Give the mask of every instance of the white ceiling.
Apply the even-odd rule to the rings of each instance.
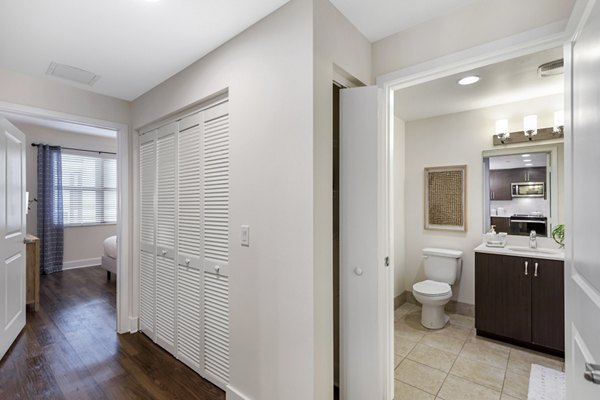
[[[490,65],[470,71],[446,77],[397,91],[395,95],[395,115],[407,122],[442,115],[518,102],[531,99],[560,94],[564,93],[564,86],[563,75],[541,78],[537,76],[537,67],[543,63],[562,58],[562,48],[556,48]],[[468,75],[477,75],[481,77],[480,81],[472,85],[466,86],[461,86],[457,84],[458,79]]]
[[[360,0],[330,0],[372,43],[378,40],[432,19],[452,12],[480,0]]]
[[[489,166],[491,170],[520,168],[537,167],[545,167],[547,162],[547,153],[525,153],[516,155],[500,156],[490,157],[490,164]],[[527,158],[523,156],[527,154]],[[532,165],[525,165],[530,164]]]
[[[0,68],[48,79],[55,79],[91,91],[127,100],[133,100],[232,38],[290,0],[160,0],[156,2],[141,0],[0,0]],[[370,40],[374,41],[431,19],[451,12],[479,0],[332,0],[333,4]],[[46,72],[52,61],[92,72],[101,78],[91,87],[47,76]]]
[[[73,84],[100,93],[128,100],[133,100],[230,39],[281,6],[289,0],[163,0],[156,2],[140,0],[106,0],[98,1],[64,0],[2,0],[0,4],[0,68],[7,69],[43,78],[52,61],[88,70],[100,76],[99,81],[92,87]]]

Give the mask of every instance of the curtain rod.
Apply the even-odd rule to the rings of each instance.
[[[61,147],[62,149],[79,151],[86,152],[96,153],[101,154],[107,154],[116,155],[116,153],[112,152],[100,151],[90,150],[74,148],[66,147]],[[43,145],[39,143],[31,143],[31,146],[37,147],[41,145]]]

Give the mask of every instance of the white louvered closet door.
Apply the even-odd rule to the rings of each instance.
[[[227,103],[204,111],[203,134],[203,204],[204,228],[203,243],[204,247],[203,298],[203,358],[202,375],[224,390],[229,380],[230,361],[229,338],[229,177],[229,120]]]
[[[157,181],[156,244],[157,255],[156,260],[156,342],[168,351],[175,355],[176,337],[176,282],[177,278],[176,261],[176,241],[177,225],[176,221],[177,177],[177,123],[173,123],[159,128],[156,141]]]
[[[140,330],[155,341],[155,283],[156,264],[155,233],[156,221],[155,217],[156,211],[156,131],[151,131],[140,136],[139,157],[140,195],[140,311]]]
[[[179,124],[178,147],[178,272],[177,295],[177,357],[186,364],[196,371],[201,372],[202,358],[202,183],[202,142],[203,134],[202,113],[198,113],[181,120]]]

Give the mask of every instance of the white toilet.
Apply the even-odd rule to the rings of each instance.
[[[449,317],[444,313],[444,308],[452,296],[452,290],[450,285],[454,284],[460,275],[462,263],[462,252],[455,250],[435,248],[426,248],[422,250],[424,261],[424,269],[427,280],[413,284],[413,294],[416,300],[422,304],[422,309],[421,324],[425,327],[431,329],[442,329],[448,321]]]

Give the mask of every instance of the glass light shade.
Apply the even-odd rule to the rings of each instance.
[[[529,115],[524,117],[524,130],[527,134],[529,131],[529,134],[534,135],[537,133],[537,115]]]
[[[508,128],[508,121],[507,119],[503,119],[501,120],[497,120],[496,123],[496,135],[500,135],[505,134],[508,136],[509,135]]]
[[[554,127],[559,127],[564,126],[564,112],[563,110],[559,110],[554,113]]]

